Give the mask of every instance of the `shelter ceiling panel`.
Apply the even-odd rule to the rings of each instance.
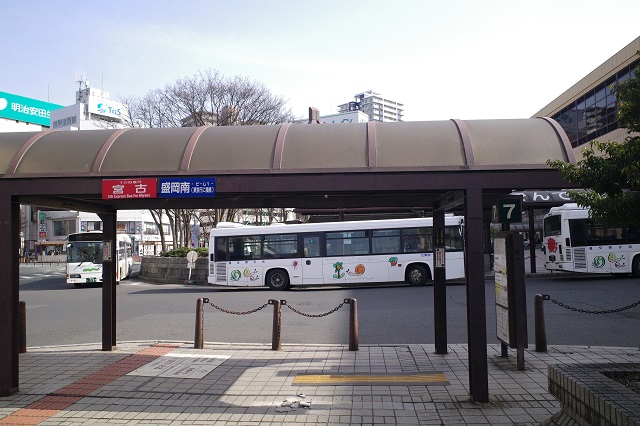
[[[33,143],[26,152],[17,167],[16,173],[33,174],[51,174],[60,173],[64,174],[79,173],[89,173],[102,146],[114,130],[96,130],[90,132],[58,131],[47,132]]]
[[[9,171],[7,169],[11,161],[23,145],[38,133],[28,132],[14,132],[10,133],[2,133],[2,141],[0,144],[0,174],[5,174]]]
[[[376,133],[377,167],[418,167],[441,166],[462,166],[466,164],[463,147],[456,125],[450,121],[414,122],[390,123],[376,123]]]
[[[288,129],[284,145],[282,159],[282,169],[353,168],[364,168],[368,167],[367,148],[367,133],[366,122],[356,124],[307,124],[291,125]]]
[[[556,159],[566,161],[562,140],[558,136],[552,126],[546,121],[542,119],[507,119],[503,120],[465,120],[464,123],[468,131],[471,145],[473,149],[476,165],[492,166],[509,165],[545,165],[548,159]]]
[[[239,169],[243,170],[252,169],[271,169],[273,162],[274,149],[280,125],[258,126],[210,126],[200,136],[194,149],[189,166],[189,171],[224,170]]]
[[[189,128],[132,129],[123,133],[115,139],[102,164],[100,173],[119,172],[152,171],[161,171],[174,172],[179,170],[183,153],[190,138],[197,128]]]

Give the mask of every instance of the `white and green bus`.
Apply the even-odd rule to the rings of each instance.
[[[209,252],[209,273],[208,280],[210,284],[229,286],[267,286],[274,290],[283,290],[291,286],[318,285],[342,285],[368,283],[406,282],[415,286],[423,285],[433,279],[433,218],[412,218],[408,219],[374,220],[324,223],[275,225],[259,227],[230,223],[221,223],[210,231]],[[463,218],[459,216],[445,215],[446,279],[464,278],[463,232]]]
[[[100,231],[92,231],[70,234],[68,237],[66,270],[67,283],[72,284],[78,288],[85,284],[97,283],[103,281],[103,233]],[[116,281],[126,278],[130,275],[133,263],[132,248],[132,243],[130,237],[125,234],[117,234],[117,254],[118,260],[116,264]]]
[[[589,218],[589,210],[581,207],[574,203],[570,203],[559,207],[554,207],[544,216],[543,237],[543,248],[545,255],[545,269],[552,271],[559,271],[593,273],[600,274],[632,274],[640,278],[640,233],[637,228],[630,226],[604,226],[595,222]]]

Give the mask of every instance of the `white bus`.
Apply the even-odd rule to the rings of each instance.
[[[208,283],[229,286],[267,286],[274,290],[285,290],[291,285],[343,284],[395,282],[405,281],[418,287],[433,279],[432,218],[401,219],[278,225],[259,227],[227,223],[220,223],[210,233]],[[463,217],[446,215],[445,219],[446,267],[446,279],[464,278],[463,229]]]
[[[95,283],[103,281],[103,270],[102,266],[103,258],[103,234],[100,230],[99,231],[76,233],[68,235],[66,272],[67,282],[79,288],[86,283]],[[131,238],[125,234],[117,234],[118,247],[117,248],[117,257],[116,280],[118,281],[129,276],[133,265],[132,248]]]
[[[613,226],[607,227],[597,224],[589,218],[589,210],[572,203],[557,207],[553,207],[544,218],[543,235],[543,248],[545,255],[545,266],[547,270],[593,273],[626,274],[631,273],[635,276],[640,276],[640,234],[635,227],[625,226]]]

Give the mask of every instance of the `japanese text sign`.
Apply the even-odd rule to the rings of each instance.
[[[129,179],[104,179],[102,183],[102,199],[123,199],[146,198],[157,198],[157,178],[131,178]]]
[[[215,178],[193,177],[177,177],[173,178],[159,178],[159,188],[158,197],[163,198],[185,198],[208,197],[214,197],[216,185]]]

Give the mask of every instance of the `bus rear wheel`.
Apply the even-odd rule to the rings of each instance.
[[[637,278],[640,278],[640,255],[636,255],[633,259],[632,264],[632,275]]]
[[[266,283],[271,290],[285,290],[290,286],[289,278],[287,272],[281,269],[276,269],[268,272],[266,276]]]
[[[427,270],[424,266],[419,264],[411,265],[407,268],[406,275],[406,279],[408,283],[412,286],[424,286],[428,278],[428,274]]]

